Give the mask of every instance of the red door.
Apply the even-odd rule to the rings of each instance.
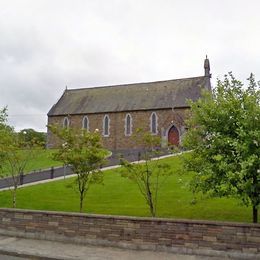
[[[172,126],[169,131],[168,134],[168,141],[169,145],[174,145],[178,146],[179,144],[179,133],[176,127],[174,126]]]

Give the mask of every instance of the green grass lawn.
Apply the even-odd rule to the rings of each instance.
[[[55,151],[56,150],[50,149],[38,149],[35,151],[33,151],[33,155],[29,161],[28,159],[28,161],[25,168],[25,173],[27,173],[35,170],[35,171],[44,169],[48,168],[62,165],[62,163],[57,161],[53,160],[52,156]],[[10,174],[9,166],[5,166],[4,164],[2,175],[5,176],[9,176]]]
[[[50,167],[61,166],[62,164],[61,162],[57,161],[55,161],[52,157],[55,150],[51,149],[42,149],[44,150],[39,150],[36,156],[32,161],[28,163],[26,170],[26,172],[29,172],[34,170],[50,168]]]
[[[251,208],[240,205],[238,200],[225,198],[219,199],[206,198],[201,195],[197,195],[197,203],[193,205],[191,202],[194,198],[188,187],[187,181],[192,177],[184,174],[179,175],[176,171],[179,171],[180,161],[179,157],[164,159],[170,163],[175,171],[175,173],[167,179],[159,193],[158,208],[158,217],[163,217],[193,219],[200,219],[245,222],[251,222]],[[145,216],[149,216],[149,210],[145,203],[136,186],[130,181],[120,176],[119,170],[109,170],[104,173],[104,185],[93,185],[87,194],[84,206],[84,211],[90,213],[120,215]],[[42,184],[19,189],[17,196],[17,208],[60,211],[72,211],[77,212],[79,208],[79,201],[77,193],[75,189],[69,186],[74,181],[73,177],[69,179]],[[11,195],[10,191],[2,191],[0,194],[0,207],[11,207]]]

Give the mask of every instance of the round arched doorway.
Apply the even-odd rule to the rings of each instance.
[[[168,134],[168,141],[169,145],[173,145],[178,146],[179,144],[179,133],[178,129],[174,126],[173,126],[169,129]]]

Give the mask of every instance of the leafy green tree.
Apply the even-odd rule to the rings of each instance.
[[[66,165],[70,165],[73,172],[77,175],[76,182],[77,189],[79,193],[80,205],[80,213],[83,209],[83,202],[87,192],[89,189],[91,184],[96,183],[103,183],[103,174],[100,168],[104,164],[105,158],[108,154],[108,151],[102,148],[100,140],[100,136],[98,132],[92,133],[89,132],[84,129],[65,128],[61,129],[56,126],[49,126],[49,128],[61,141],[58,151],[54,155],[55,160],[61,161]]]
[[[3,145],[5,142],[6,144],[8,140],[5,139],[9,136],[7,136],[8,130],[9,129],[7,125],[7,108],[4,108],[0,110],[0,171],[1,169],[2,171],[5,158],[5,153],[3,149]]]
[[[34,131],[36,130],[29,128],[28,129],[24,129],[20,131],[19,132],[20,138],[29,143],[36,143],[41,146],[44,147],[46,142],[46,133]]]
[[[160,138],[156,136],[146,132],[139,128],[133,138],[135,142],[142,145],[142,151],[140,159],[143,159],[138,163],[131,163],[126,160],[122,158],[121,161],[122,168],[121,171],[121,176],[127,178],[133,182],[137,185],[140,192],[149,208],[151,216],[155,217],[157,212],[158,194],[160,189],[168,176],[172,173],[170,167],[167,163],[158,160],[160,153],[157,149],[160,145]],[[151,160],[154,158],[156,160]]]
[[[25,168],[32,158],[36,156],[38,146],[33,142],[28,142],[14,131],[14,129],[7,124],[7,109],[5,108],[0,111],[0,158],[1,162],[0,169],[0,177],[6,177],[6,175],[11,176],[11,185],[10,190],[12,194],[12,205],[15,209],[16,205],[16,199],[17,189],[19,186],[21,184]]]
[[[4,127],[2,126],[6,125],[7,119],[7,108],[6,107],[0,110],[0,127]]]
[[[225,75],[224,80],[218,80],[217,85],[212,93],[204,92],[203,97],[196,102],[191,102],[191,117],[188,122],[189,129],[184,142],[185,146],[193,150],[186,160],[185,164],[188,169],[195,172],[192,184],[193,191],[200,191],[215,196],[234,196],[240,199],[244,204],[252,207],[253,222],[257,222],[258,214],[258,210],[260,203],[260,104],[260,95],[259,84],[255,80],[253,74],[250,74],[248,86],[244,86],[240,81],[236,80],[232,73]]]
[[[11,178],[12,182],[11,183],[12,186],[10,190],[12,193],[12,204],[15,209],[16,206],[16,200],[17,190],[19,186],[23,184],[23,179],[26,167],[32,159],[37,157],[38,151],[39,150],[43,149],[36,144],[24,142],[24,140],[21,140],[19,135],[13,131],[8,134],[8,139],[11,140],[9,144],[4,146],[5,157],[4,172],[0,176],[5,177],[7,173]]]

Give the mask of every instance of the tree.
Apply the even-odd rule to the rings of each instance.
[[[73,172],[77,175],[76,182],[77,189],[79,193],[80,207],[80,212],[82,212],[84,199],[88,190],[89,190],[91,184],[96,183],[102,183],[103,179],[103,174],[100,169],[104,162],[105,158],[109,152],[102,148],[100,141],[100,137],[99,132],[91,133],[84,129],[79,130],[72,128],[65,128],[61,129],[56,126],[49,126],[49,129],[60,139],[61,143],[58,150],[59,151],[54,154],[54,158],[64,163],[64,165],[70,165]]]
[[[0,110],[0,125],[1,129],[5,124],[6,126],[7,118],[7,108],[6,107]]]
[[[37,150],[38,146],[35,142],[28,142],[22,137],[24,136],[19,135],[15,132],[13,128],[7,125],[7,107],[0,111],[0,156],[1,164],[0,171],[1,169],[0,177],[5,177],[10,174],[12,182],[11,183],[12,187],[10,190],[12,193],[12,205],[15,209],[16,205],[16,198],[17,190],[20,184],[22,184],[22,180],[25,168],[33,157],[37,154]]]
[[[193,153],[189,155],[185,163],[187,169],[195,172],[191,187],[195,191],[201,191],[209,194],[213,196],[234,196],[238,198],[246,205],[252,205],[253,222],[257,223],[257,219],[258,215],[257,210],[260,204],[260,96],[259,84],[255,80],[252,73],[249,78],[249,83],[247,88],[230,73],[229,75],[225,75],[224,80],[218,80],[217,85],[212,94],[207,92],[203,92],[203,97],[196,102],[191,102],[191,117],[188,122],[189,130],[184,141],[184,145],[189,148],[193,149]]]
[[[0,110],[0,171],[1,169],[2,171],[5,158],[5,153],[3,149],[3,145],[5,142],[6,144],[8,140],[6,140],[9,127],[7,125],[7,108],[4,108]]]
[[[160,154],[157,148],[160,144],[160,138],[156,136],[149,133],[145,133],[139,128],[133,138],[137,143],[141,143],[143,148],[141,156],[143,162],[135,163],[131,163],[124,159],[121,159],[122,170],[121,176],[127,178],[133,182],[137,185],[140,192],[149,208],[151,216],[155,217],[157,212],[157,208],[158,196],[159,190],[168,176],[172,173],[168,164],[158,159]],[[157,160],[152,160],[153,157]]]
[[[35,143],[36,143],[41,146],[44,147],[46,142],[46,134],[42,132],[38,132],[33,129],[29,128],[28,129],[24,129],[20,131],[19,132],[20,138],[24,139],[26,142]]]

